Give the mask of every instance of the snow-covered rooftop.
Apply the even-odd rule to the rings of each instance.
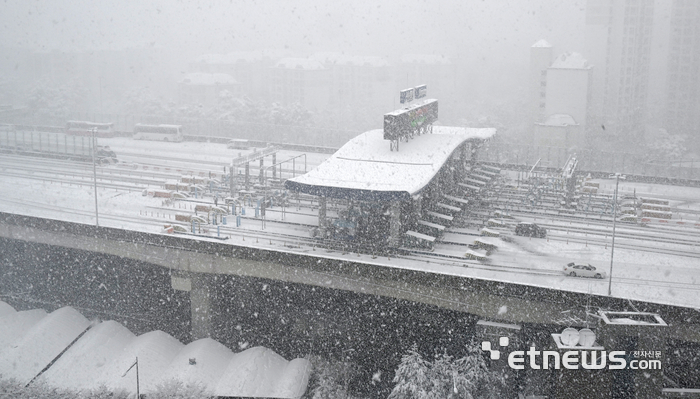
[[[554,114],[550,115],[542,125],[551,126],[566,126],[577,125],[577,124],[573,117],[567,114]]]
[[[411,63],[434,64],[448,65],[452,63],[447,56],[442,55],[428,54],[405,54],[401,56],[401,61],[405,63]]]
[[[587,60],[579,53],[573,52],[568,52],[560,55],[555,59],[550,68],[567,69],[589,69],[590,67]]]
[[[317,60],[307,58],[287,57],[289,58],[284,58],[277,62],[276,67],[278,68],[293,69],[316,70],[320,70],[325,69],[322,63]]]
[[[254,347],[235,354],[223,345],[209,338],[201,339],[185,345],[163,331],[152,331],[137,337],[121,324],[114,321],[96,322],[86,332],[90,322],[72,307],[63,307],[49,314],[41,310],[16,311],[4,302],[0,301],[0,365],[0,374],[26,384],[42,372],[39,379],[53,387],[74,390],[97,389],[101,386],[133,392],[135,388],[135,369],[125,374],[138,356],[141,391],[147,393],[172,380],[187,384],[201,385],[207,392],[215,396],[299,398],[306,389],[310,372],[310,363],[304,359],[286,360],[271,350],[263,347]],[[46,369],[50,362],[61,352],[60,357]]]
[[[541,39],[531,46],[534,47],[552,47],[550,43],[543,39]]]
[[[211,85],[234,84],[238,83],[231,75],[222,73],[207,73],[195,72],[186,74],[180,83],[191,85]]]
[[[331,197],[384,200],[395,199],[407,199],[421,191],[435,176],[459,145],[470,139],[483,140],[492,137],[497,130],[490,128],[474,128],[433,126],[433,133],[421,135],[400,143],[399,151],[391,151],[389,141],[383,138],[383,130],[379,129],[370,131],[353,138],[328,159],[310,172],[287,181],[286,186],[290,190]]]
[[[368,56],[352,55],[336,52],[319,52],[311,55],[309,58],[320,62],[324,64],[349,65],[358,66],[366,66],[379,67],[388,66],[389,64],[387,60],[378,56]]]
[[[196,63],[219,64],[234,64],[240,62],[253,62],[260,61],[264,59],[278,59],[290,55],[291,51],[282,49],[270,49],[266,50],[244,51],[226,53],[228,54],[204,54],[197,57],[194,61]]]

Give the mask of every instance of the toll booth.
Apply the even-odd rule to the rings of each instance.
[[[459,184],[469,175],[478,147],[496,133],[496,129],[433,126],[430,134],[419,135],[402,144],[399,152],[387,145],[383,130],[379,129],[364,133],[352,139],[319,166],[304,175],[289,179],[285,183],[285,188],[296,193],[312,195],[318,198],[318,227],[323,237],[352,241],[376,247],[400,247],[407,240],[423,244],[428,248],[443,228],[450,225],[468,202],[464,197],[464,190]]]

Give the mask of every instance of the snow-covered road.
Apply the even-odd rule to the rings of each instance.
[[[313,255],[401,268],[557,289],[606,296],[608,289],[608,279],[591,279],[565,276],[561,270],[568,262],[589,263],[610,274],[611,248],[608,235],[591,237],[586,233],[573,231],[573,227],[590,228],[585,222],[573,223],[547,219],[548,225],[561,225],[559,231],[550,230],[550,239],[518,237],[503,229],[508,240],[495,239],[498,245],[486,262],[470,261],[462,258],[468,245],[438,244],[433,254],[390,259],[335,252],[318,252]],[[612,271],[612,296],[700,309],[700,241],[697,246],[673,242],[648,244],[640,239],[624,238],[625,234],[636,234],[638,228],[619,225]],[[21,177],[0,172],[0,209],[6,212],[88,224],[95,224],[95,200],[91,179],[83,178],[79,184],[54,181],[48,174],[30,173]],[[234,217],[230,216],[227,225],[218,228],[220,234],[228,235],[230,244],[272,248],[292,252],[309,253],[309,228],[316,223],[316,210],[302,206],[298,209],[290,204],[283,213],[279,206],[268,210],[265,222],[254,216],[253,208],[248,207],[247,215],[241,218],[241,226],[236,226]],[[175,203],[142,195],[140,191],[129,191],[100,186],[98,190],[99,225],[155,233],[160,233],[164,225],[174,222],[175,214],[190,213],[195,203]],[[186,159],[189,166],[196,166],[198,160],[230,162],[232,151],[223,144],[135,142],[123,138],[104,140],[116,152],[125,151]],[[667,192],[676,206],[699,207],[700,189],[677,187],[666,189],[651,184],[621,183],[622,190],[653,193],[657,197]],[[668,238],[683,237],[692,241],[697,235],[684,235],[684,231],[698,233],[692,226],[670,228],[650,225],[645,228],[646,234]],[[311,165],[319,164],[328,154],[309,154],[308,158]],[[3,156],[0,160],[0,171],[5,172],[10,159]],[[294,156],[300,152],[286,152],[277,156],[278,161]],[[120,166],[101,166],[102,176]],[[246,236],[269,237],[258,241],[244,240]],[[298,248],[290,248],[287,244],[297,236]],[[211,235],[217,234],[217,227],[209,225],[207,229]],[[174,168],[178,166],[164,161],[162,167]],[[35,158],[25,157],[27,164],[32,164]],[[638,249],[639,244],[649,247],[644,252]],[[54,165],[46,173],[60,171]],[[212,202],[214,198],[203,198],[203,202]],[[467,241],[475,238],[463,234]],[[572,232],[566,231],[566,226],[572,227]]]

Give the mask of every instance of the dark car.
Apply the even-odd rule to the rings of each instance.
[[[102,165],[114,164],[118,162],[117,160],[116,153],[108,146],[97,146],[95,155],[97,164]]]
[[[521,222],[516,226],[515,230],[515,234],[521,236],[534,237],[541,238],[545,238],[547,232],[545,228],[541,227],[534,223],[525,222]]]
[[[99,157],[103,157],[116,158],[116,154],[114,151],[113,152],[109,146],[102,146],[98,145],[97,148],[96,155]]]

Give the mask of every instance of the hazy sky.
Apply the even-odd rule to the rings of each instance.
[[[545,38],[562,51],[573,50],[582,51],[585,0],[401,0],[379,1],[346,0],[186,1],[162,0],[0,0],[0,45],[45,50],[79,50],[116,49],[151,46],[179,50],[191,54],[269,48],[287,48],[302,53],[317,51],[345,51],[357,54],[378,55],[395,55],[405,53],[433,53],[459,56],[498,54],[502,57],[527,55],[527,48],[540,38]]]

